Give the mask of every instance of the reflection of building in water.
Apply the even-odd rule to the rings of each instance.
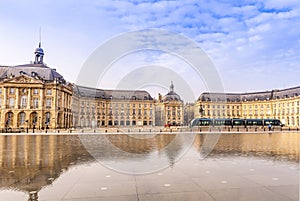
[[[105,138],[107,138],[111,144],[112,144],[121,150],[125,151],[125,152],[137,154],[149,153],[156,150],[158,151],[162,150],[167,146],[175,139],[176,135],[174,134],[161,134],[149,136],[145,135],[139,135],[136,134],[132,135],[105,135]]]
[[[264,119],[273,118],[280,119],[285,126],[296,127],[300,127],[300,121],[299,117],[300,113],[300,87],[295,87],[287,89],[279,90],[275,90],[263,92],[243,93],[202,93],[199,97],[196,103],[195,110],[195,117],[216,118],[245,118],[249,119],[266,118]]]
[[[89,153],[85,150],[77,136],[58,136],[54,135],[50,136],[36,135],[38,136],[0,136],[0,172],[1,176],[0,181],[0,188],[7,188],[30,193],[31,200],[37,200],[39,190],[44,187],[51,184],[64,170],[68,170],[71,165],[93,160]]]
[[[44,135],[14,135],[8,136],[0,135],[0,188],[11,189],[28,193],[31,200],[38,200],[38,193],[42,188],[52,184],[52,182],[60,176],[62,172],[68,170],[70,166],[82,163],[90,162],[94,160],[83,145],[80,138],[77,136],[52,135],[48,136]],[[177,153],[175,149],[181,150],[181,144],[177,142],[170,147],[177,135],[173,134],[166,135],[162,134],[153,136],[146,139],[137,138],[139,135],[131,136],[122,134],[120,135],[93,135],[89,136],[90,142],[96,146],[88,148],[94,148],[99,152],[104,160],[117,160],[119,161],[126,160],[112,150],[110,144],[125,152],[135,154],[133,160],[139,160],[153,152],[157,152],[166,153],[166,156],[169,157],[170,165],[173,165]],[[96,142],[93,137],[97,138]],[[142,135],[139,137],[146,137]]]
[[[222,154],[233,156],[233,154],[237,154],[244,155],[242,154],[251,155],[262,157],[272,157],[280,159],[286,159],[299,162],[299,135],[296,133],[289,133],[287,134],[227,134],[221,135],[218,142],[212,151],[211,156]],[[205,135],[200,134],[196,136],[194,145],[197,150],[200,151],[206,137],[209,137],[209,134]]]

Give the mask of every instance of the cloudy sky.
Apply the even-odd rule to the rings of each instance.
[[[59,1],[47,0],[43,1],[21,0],[0,0],[0,65],[14,65],[27,63],[34,60],[33,52],[39,41],[39,27],[42,26],[42,46],[45,52],[45,61],[48,66],[55,68],[69,81],[75,82],[82,67],[91,54],[100,46],[114,37],[127,32],[150,28],[159,28],[180,34],[194,41],[204,51],[214,64],[222,80],[226,92],[247,92],[300,86],[300,0],[294,0],[214,0],[185,0],[181,1],[131,0],[75,0]],[[146,51],[116,62],[116,66],[123,66],[122,70],[127,72],[139,65],[151,65],[172,66],[176,72],[176,64],[184,65],[179,61],[173,64],[178,58],[173,59],[169,56],[151,51]],[[113,88],[115,84],[113,78],[103,80],[99,86],[103,88]],[[195,92],[202,93],[202,88]],[[118,70],[110,72],[117,74]],[[114,79],[121,79],[119,75]]]

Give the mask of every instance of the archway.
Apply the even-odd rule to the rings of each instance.
[[[14,116],[13,112],[7,112],[5,118],[5,128],[11,128],[12,127],[14,122],[13,121]]]

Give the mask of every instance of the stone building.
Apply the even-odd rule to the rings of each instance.
[[[231,118],[254,119],[260,119],[264,118],[269,119],[275,118],[281,120],[281,122],[287,126],[292,127],[300,127],[299,113],[300,104],[299,106],[300,98],[300,87],[295,87],[281,90],[275,90],[263,92],[245,93],[202,93],[199,97],[196,103],[195,108],[195,117],[214,118]]]
[[[139,90],[107,90],[91,88],[82,86],[74,85],[72,110],[74,115],[73,118],[74,126],[81,128],[115,127],[124,126],[153,126],[155,121],[154,111],[155,109],[155,101],[147,91]]]
[[[184,118],[183,117],[184,113],[183,108],[183,99],[182,101],[180,97],[174,90],[174,85],[171,81],[170,90],[165,96],[162,97],[159,93],[158,98],[158,100],[156,104],[155,111],[156,124],[157,126],[170,125],[174,125],[172,126],[179,125],[183,125]]]
[[[39,129],[44,128],[68,128],[72,126],[71,100],[72,94],[72,85],[64,80],[63,76],[56,72],[56,70],[49,67],[43,62],[44,52],[39,43],[39,47],[35,51],[35,61],[29,64],[14,66],[0,66],[0,103],[1,107],[0,114],[0,128],[3,129],[13,129],[11,130],[30,128],[35,128]]]
[[[35,56],[35,60],[29,64],[13,66],[0,66],[0,129],[11,130],[37,129],[76,128],[89,128],[135,126],[144,126],[187,125],[194,117],[219,118],[242,118],[246,119],[257,118],[273,118],[280,119],[283,124],[290,127],[300,127],[300,122],[299,115],[300,87],[262,92],[246,93],[202,93],[196,102],[184,105],[182,98],[174,91],[174,84],[171,83],[169,92],[163,96],[159,94],[158,99],[154,100],[147,91],[139,90],[111,90],[97,89],[68,83],[56,70],[47,66],[44,62],[44,52],[40,43],[38,48],[34,52]]]

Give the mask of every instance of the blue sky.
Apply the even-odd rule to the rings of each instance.
[[[102,44],[114,36],[127,32],[148,28],[162,28],[185,36],[196,42],[208,55],[216,66],[224,85],[225,91],[236,92],[256,91],[296,86],[300,85],[299,77],[300,71],[300,0],[253,0],[237,1],[231,0],[209,1],[196,0],[174,1],[147,1],[129,0],[125,1],[107,0],[50,1],[16,0],[0,0],[0,65],[14,65],[27,63],[33,59],[33,51],[38,44],[39,36],[39,27],[42,26],[42,46],[45,52],[45,62],[51,67],[56,68],[68,80],[74,83],[83,64],[91,53]],[[100,87],[109,89],[115,85],[105,81]],[[130,71],[130,65],[125,65],[124,69]]]

